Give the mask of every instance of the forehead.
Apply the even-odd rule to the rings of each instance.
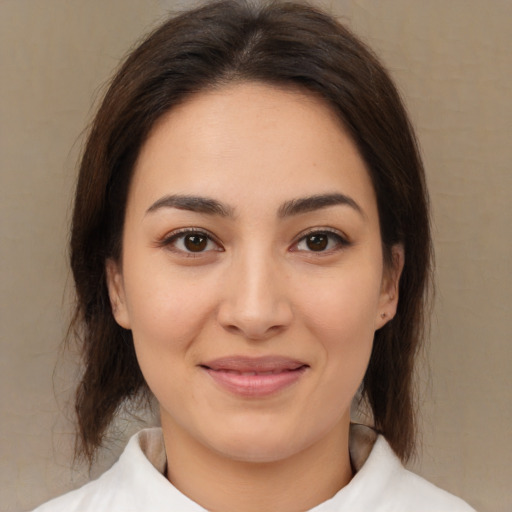
[[[200,194],[220,198],[229,202],[282,202],[294,197],[335,191],[357,195],[360,202],[374,202],[373,188],[364,162],[351,139],[338,118],[323,100],[310,93],[255,83],[242,83],[197,94],[165,115],[154,127],[142,149],[136,164],[131,191],[145,197],[147,202],[156,200],[159,194]]]

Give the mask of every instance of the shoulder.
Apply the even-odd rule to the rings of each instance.
[[[385,440],[381,437],[381,445],[380,449],[385,453],[384,457],[395,460],[390,461],[389,465],[394,467],[389,479],[390,489],[394,489],[394,499],[401,510],[411,510],[414,505],[414,512],[433,512],[437,511],[441,512],[445,511],[456,512],[474,512],[474,509],[461,499],[440,488],[416,474],[406,469],[399,460]]]
[[[434,485],[423,478],[402,467],[400,472],[398,472],[395,479],[396,489],[396,498],[402,507],[411,507],[414,503],[415,511],[420,512],[448,511],[453,512],[475,512],[474,509],[461,499]]]
[[[173,487],[163,474],[166,461],[161,429],[144,429],[131,438],[120,458],[112,467],[99,478],[77,489],[44,504],[37,508],[32,512],[135,512],[145,510],[160,511],[203,512],[203,509],[183,495]]]
[[[376,512],[384,511],[403,512],[475,512],[472,508],[465,502],[408,470],[404,467],[383,436],[376,436],[372,439],[366,430],[351,430],[351,455],[357,471],[351,482],[334,497],[333,501],[339,500],[339,506],[333,510],[347,510],[363,512],[369,510]]]

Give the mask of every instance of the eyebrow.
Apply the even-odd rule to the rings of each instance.
[[[151,213],[163,208],[174,208],[212,215],[218,215],[224,217],[234,217],[234,209],[214,199],[199,196],[183,195],[168,195],[161,198],[154,203],[147,209],[146,214]]]
[[[155,202],[147,209],[146,214],[152,213],[163,208],[173,208],[211,215],[217,215],[223,217],[234,217],[234,208],[219,201],[208,197],[188,195],[168,195],[159,199]],[[365,218],[364,212],[355,200],[348,196],[338,193],[328,193],[315,195],[289,200],[282,204],[278,210],[278,217],[283,218],[314,211],[333,206],[349,206]]]
[[[350,197],[343,194],[334,193],[309,196],[291,200],[284,203],[278,210],[278,216],[282,218],[314,211],[333,206],[341,205],[350,207],[364,217],[366,217],[362,209],[355,200]]]

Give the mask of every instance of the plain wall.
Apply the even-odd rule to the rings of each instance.
[[[429,351],[431,381],[423,370],[423,457],[413,468],[435,483],[462,497],[482,512],[504,512],[512,509],[512,377],[512,344],[510,339],[512,310],[512,145],[510,140],[512,133],[512,2],[505,0],[335,0],[317,2],[338,14],[373,47],[395,77],[416,126],[425,161],[432,198],[437,266],[437,293]],[[189,3],[166,0],[0,0],[0,343],[0,510],[26,510],[87,480],[85,469],[71,469],[72,412],[67,404],[73,388],[76,369],[73,352],[59,352],[72,304],[66,255],[67,230],[76,162],[85,128],[106,80],[128,49],[161,18],[168,8]],[[97,475],[116,458],[123,441],[107,450],[92,475]]]

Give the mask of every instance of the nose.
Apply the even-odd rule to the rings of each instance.
[[[293,312],[286,275],[271,257],[258,256],[253,254],[252,257],[241,257],[231,263],[227,273],[224,290],[222,294],[223,298],[218,310],[218,320],[222,327],[230,332],[244,337],[250,340],[265,340],[287,329],[293,319]]]

